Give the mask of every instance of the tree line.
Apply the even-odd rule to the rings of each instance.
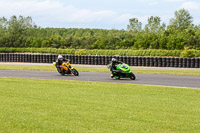
[[[142,24],[137,18],[131,18],[128,25],[126,30],[118,30],[114,29],[110,30],[102,29],[96,29],[58,28],[42,28],[37,26],[33,21],[31,17],[13,16],[9,19],[4,17],[0,18],[0,47],[24,47],[47,48],[64,48],[87,49],[155,49],[178,50],[183,50],[184,48],[200,50],[200,25],[194,25],[192,17],[188,11],[184,9],[179,9],[181,10],[175,11],[174,18],[171,19],[168,25],[161,23],[161,18],[157,16],[152,16],[148,18],[148,22],[144,27]]]

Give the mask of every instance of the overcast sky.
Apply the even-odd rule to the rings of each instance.
[[[43,27],[73,28],[90,28],[113,29],[126,29],[130,18],[137,18],[141,21],[144,26],[147,22],[148,17],[153,16],[157,16],[161,17],[162,22],[168,23],[170,19],[174,17],[174,12],[179,9],[184,8],[188,10],[193,17],[193,22],[196,26],[200,24],[200,0],[0,0],[0,17],[10,18],[10,16],[17,15],[17,16],[21,15],[25,17],[31,16],[33,20],[38,26]]]

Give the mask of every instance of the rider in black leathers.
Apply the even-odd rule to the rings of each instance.
[[[112,63],[112,67],[115,71],[116,69],[116,65],[118,64],[122,64],[123,62],[116,60],[118,59],[112,58],[111,63]]]
[[[64,61],[69,61],[69,59],[64,59],[62,55],[58,55],[58,57],[56,61],[56,66],[59,73],[62,73],[61,66],[62,65]]]

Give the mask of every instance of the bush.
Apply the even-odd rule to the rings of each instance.
[[[75,51],[75,55],[86,55],[87,53],[85,49],[82,49]]]
[[[182,57],[187,58],[200,57],[200,50],[187,50],[189,49],[181,50],[152,50],[154,49],[146,50],[135,50],[127,49],[111,50],[107,50],[95,49],[91,50],[81,49],[66,49],[48,48],[11,48],[1,47],[0,49],[0,53],[36,53],[55,54],[61,54],[80,55],[96,55],[115,56],[150,56],[155,57],[153,56],[162,57]]]
[[[194,50],[184,50],[183,52],[182,50],[180,57],[185,58],[195,58],[196,57],[195,54]]]

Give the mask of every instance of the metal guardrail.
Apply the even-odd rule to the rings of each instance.
[[[139,66],[158,67],[171,67],[190,68],[200,68],[200,58],[188,58],[168,57],[145,57],[125,56],[104,56],[84,55],[64,55],[63,54],[64,58],[70,59],[72,64],[78,64],[97,65],[104,65],[108,64],[111,59],[114,58],[132,66]],[[54,62],[57,58],[58,55],[56,54],[19,54],[7,53],[3,54],[4,53],[0,54],[0,62],[20,62],[39,63],[50,63]]]

